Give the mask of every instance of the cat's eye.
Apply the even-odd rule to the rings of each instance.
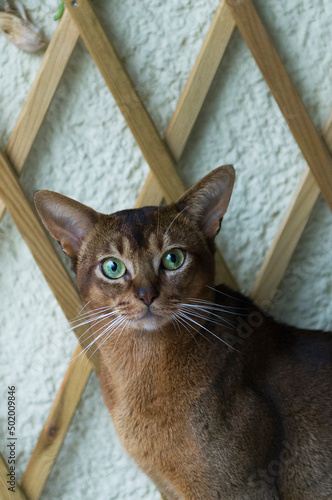
[[[168,270],[175,270],[181,267],[184,262],[185,258],[185,254],[181,249],[175,248],[174,249],[168,250],[162,257],[161,261],[163,268],[167,269]]]
[[[126,270],[126,268],[124,264],[121,260],[114,258],[109,258],[107,259],[106,259],[100,263],[100,268],[103,274],[108,278],[113,279],[117,279],[121,277],[125,274]]]

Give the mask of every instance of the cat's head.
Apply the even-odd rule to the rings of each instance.
[[[43,222],[54,238],[60,243],[64,253],[71,257],[82,299],[92,309],[108,306],[117,318],[126,318],[131,327],[146,330],[156,330],[170,322],[184,302],[194,299],[207,299],[212,296],[210,286],[214,286],[214,239],[219,230],[222,219],[227,209],[232,192],[235,176],[233,166],[223,166],[212,171],[184,194],[177,202],[165,207],[150,207],[120,211],[110,215],[105,215],[60,194],[49,191],[38,191],[35,195],[35,204]]]

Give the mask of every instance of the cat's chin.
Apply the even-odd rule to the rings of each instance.
[[[165,324],[166,320],[160,316],[149,312],[142,316],[143,317],[136,319],[138,320],[131,320],[131,326],[135,329],[139,330],[140,331],[144,330],[147,331],[154,331],[158,330]]]

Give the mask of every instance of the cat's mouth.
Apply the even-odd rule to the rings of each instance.
[[[158,314],[157,314],[149,309],[144,313],[139,318],[131,320],[132,325],[138,329],[153,330],[159,328],[162,322],[163,323],[164,322],[164,318]]]
[[[138,319],[140,319],[149,318],[158,316],[149,309]]]

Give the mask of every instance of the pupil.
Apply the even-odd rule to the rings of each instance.
[[[176,259],[177,261],[175,253],[171,253],[173,254],[170,254],[170,256],[172,263],[176,263]]]
[[[114,262],[112,262],[111,268],[112,272],[116,272],[117,268],[117,264]]]

